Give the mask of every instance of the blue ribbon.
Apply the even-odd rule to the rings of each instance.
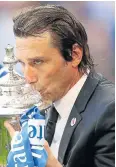
[[[7,73],[7,71],[2,69],[4,68],[0,63],[0,78],[6,75]]]
[[[22,127],[20,132],[17,132],[15,136],[13,138],[11,142],[11,149],[8,156],[7,161],[7,167],[45,167],[48,157],[47,153],[43,146],[36,142],[33,145],[30,141],[29,130],[29,122],[30,120],[37,123],[39,121],[45,121],[45,119],[43,115],[41,115],[39,109],[35,106],[31,108],[21,116],[20,122],[21,126]],[[38,141],[40,140],[35,133],[34,129],[37,129],[37,127],[33,125],[34,128],[33,131],[31,130],[35,135],[31,135],[34,136]],[[39,131],[40,133],[40,128]]]

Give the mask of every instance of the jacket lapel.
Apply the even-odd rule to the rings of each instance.
[[[82,119],[80,114],[78,113],[77,112],[75,105],[74,105],[68,120],[66,126],[66,127],[63,134],[60,145],[59,150],[58,156],[58,160],[63,164],[63,162],[66,150],[67,150],[68,145],[70,141],[70,139],[72,135],[74,130],[81,120]],[[71,127],[71,124],[73,120],[74,119],[76,120],[75,123],[74,122]]]
[[[63,135],[60,143],[58,156],[58,160],[63,164],[66,153],[66,151],[68,147],[70,140],[75,129],[78,125],[82,119],[81,115],[81,111],[82,112],[84,111],[87,104],[87,103],[91,97],[91,96],[95,89],[98,84],[98,83],[101,78],[101,76],[96,73],[91,72],[88,76],[88,77],[84,85],[79,94],[73,107],[69,117],[63,133]],[[71,126],[71,122],[75,119],[76,120],[73,126]]]

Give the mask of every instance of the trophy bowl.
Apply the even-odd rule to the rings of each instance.
[[[8,67],[7,68],[7,74],[4,76],[0,78],[0,167],[6,167],[7,156],[9,151],[10,151],[10,142],[11,140],[7,130],[5,129],[4,125],[4,121],[8,120],[10,124],[12,124],[15,130],[20,130],[20,126],[19,121],[21,115],[27,110],[34,105],[41,106],[42,102],[40,94],[36,91],[32,89],[32,87],[28,84],[26,83],[25,78],[18,74],[14,71],[14,66],[16,65],[17,61],[14,55],[13,48],[12,46],[8,45],[6,49],[5,47],[6,53],[6,54],[3,61],[4,66]]]

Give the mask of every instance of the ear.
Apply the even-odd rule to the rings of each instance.
[[[80,63],[82,59],[83,54],[83,50],[78,44],[74,44],[72,48],[72,59],[73,57],[72,63],[72,67],[77,68]]]

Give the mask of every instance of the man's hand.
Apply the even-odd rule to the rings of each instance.
[[[9,133],[11,138],[13,138],[13,136],[14,136],[16,131],[15,130],[11,124],[7,121],[5,121],[4,124],[5,128],[7,129]]]
[[[47,141],[45,141],[44,147],[48,154],[48,158],[47,162],[46,167],[62,167],[62,166],[56,158],[54,157],[52,152],[49,146]],[[16,131],[15,130],[11,124],[7,121],[6,122],[5,120],[4,125],[8,131],[11,137],[12,139],[13,137],[14,136]]]
[[[47,141],[46,142],[45,140],[44,147],[48,154],[48,159],[46,167],[62,167],[62,166],[56,158],[54,157],[52,152],[49,146]]]

